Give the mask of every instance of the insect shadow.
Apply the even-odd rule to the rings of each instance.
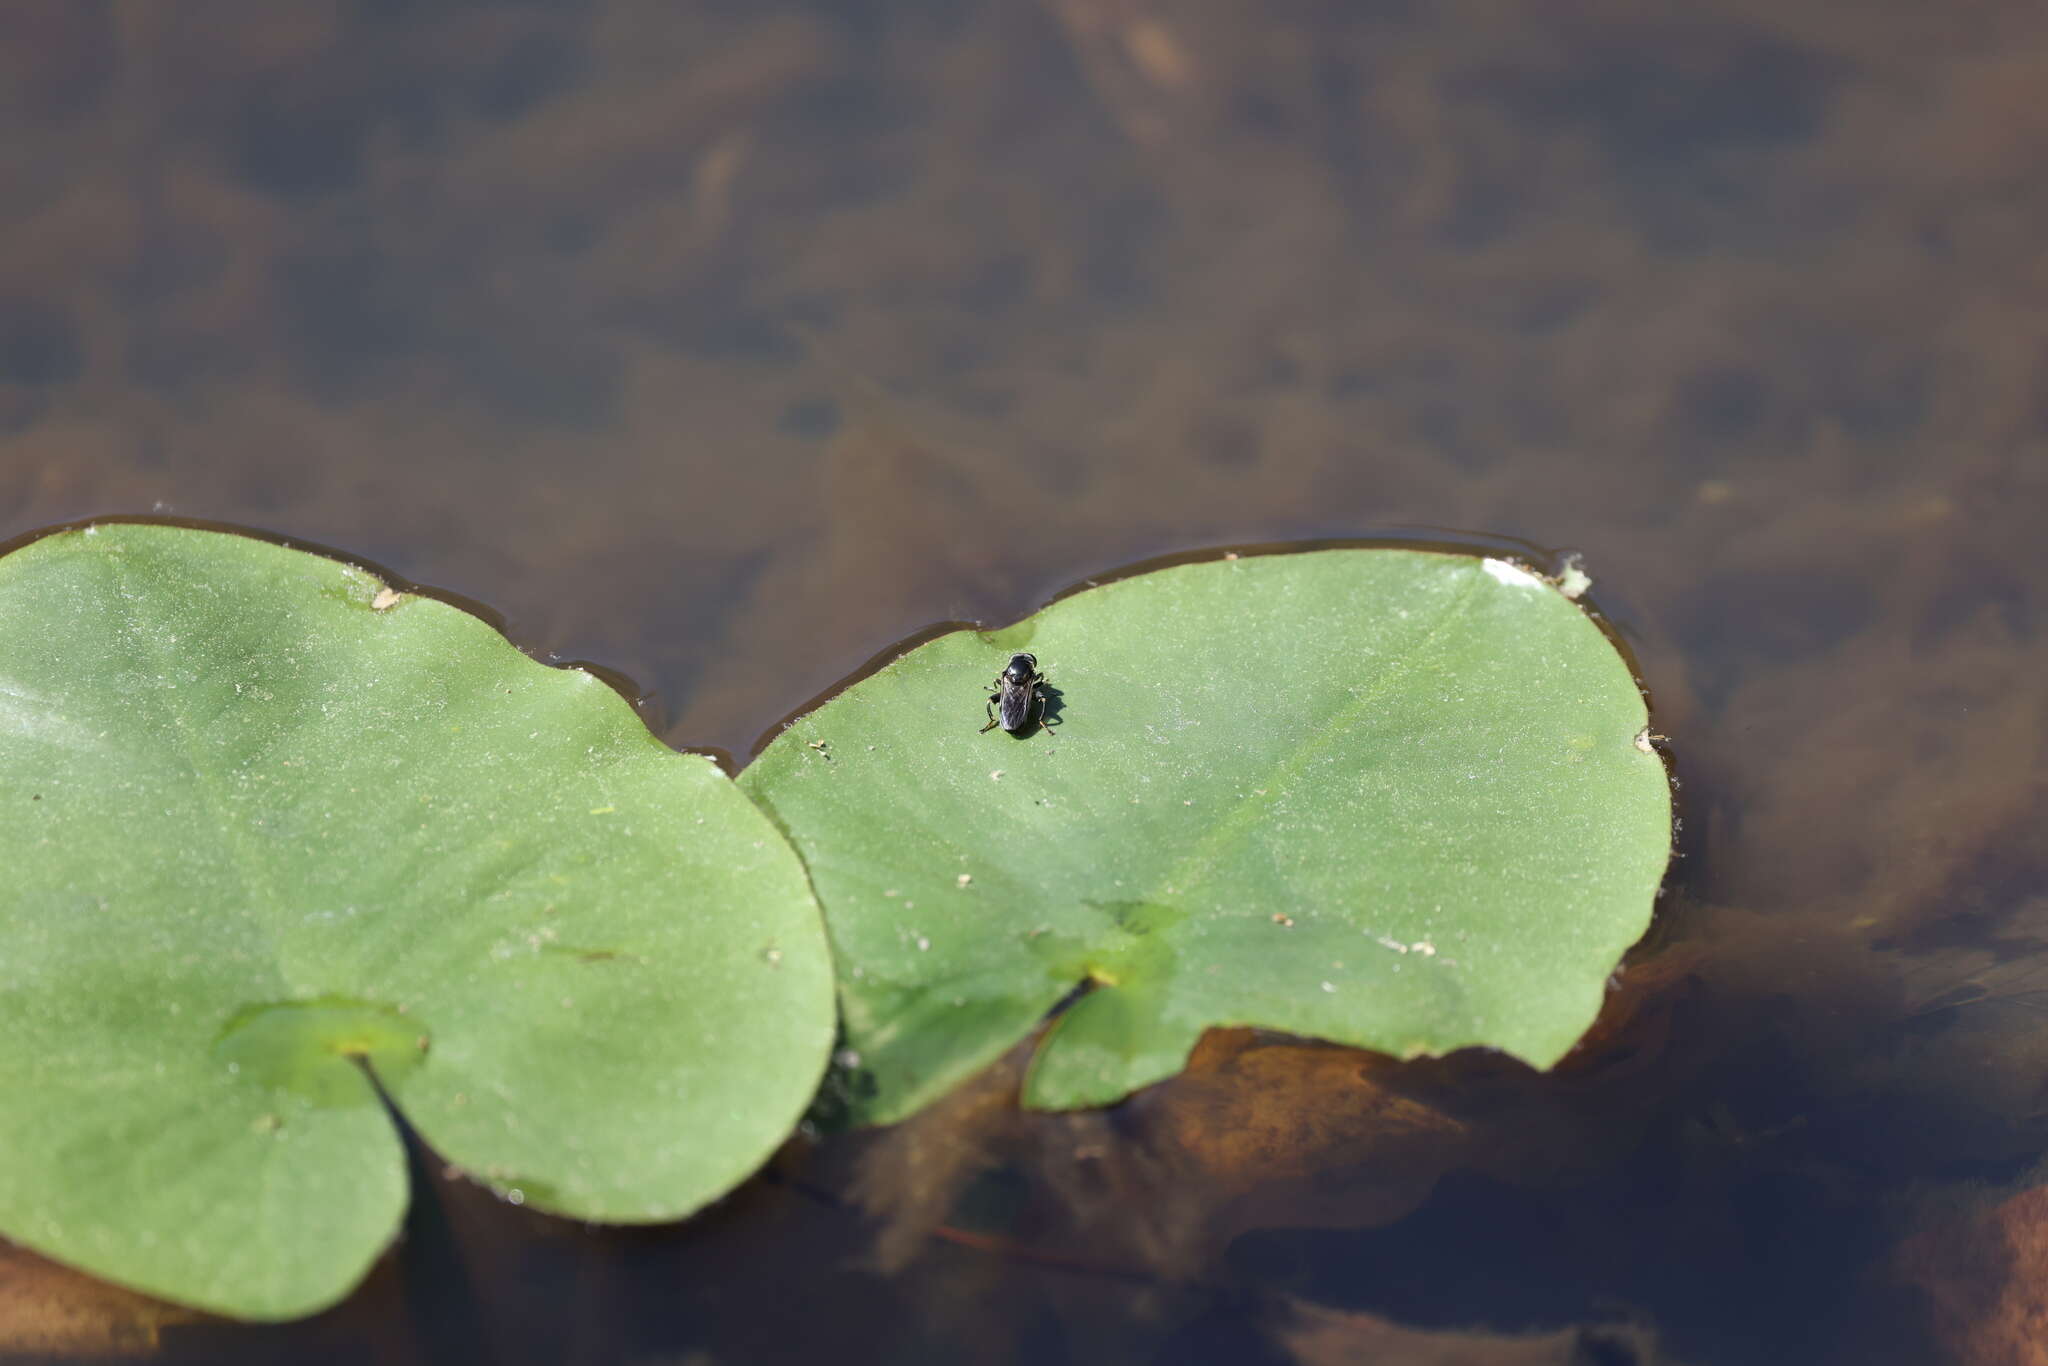
[[[1039,691],[1041,702],[1039,713],[1039,722],[1041,726],[1056,726],[1061,723],[1063,707],[1063,692],[1049,683],[1041,681]]]

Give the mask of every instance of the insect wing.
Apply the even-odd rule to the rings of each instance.
[[[1029,718],[1034,692],[1032,685],[1019,685],[1006,680],[1000,690],[999,705],[1001,724],[1006,731],[1016,732],[1024,728]]]

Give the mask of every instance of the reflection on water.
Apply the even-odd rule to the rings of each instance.
[[[449,1359],[460,1341],[507,1361],[905,1361],[2016,1362],[2048,1299],[2036,1166],[2044,1145],[2043,593],[2048,371],[2043,369],[2047,12],[2018,0],[1894,6],[1585,0],[1257,6],[1129,0],[414,4],[144,6],[25,0],[0,11],[0,540],[52,521],[155,508],[337,545],[504,610],[524,643],[621,668],[658,693],[671,740],[734,750],[887,642],[939,618],[1008,619],[1089,572],[1190,546],[1450,526],[1580,548],[1674,735],[1686,827],[1661,922],[1598,1037],[1551,1079],[1476,1057],[1411,1067],[1285,1041],[1218,1036],[1194,1074],[1101,1115],[1019,1117],[1001,1076],[902,1129],[791,1150],[779,1170],[688,1225],[627,1233],[564,1226],[437,1180],[409,1239],[347,1306],[303,1326],[164,1325],[167,1359]],[[147,1310],[112,1299],[78,1313],[85,1350],[124,1353],[154,1330]],[[8,1304],[85,1305],[87,1292],[30,1258],[0,1277]]]

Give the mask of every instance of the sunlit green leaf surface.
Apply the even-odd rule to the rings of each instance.
[[[377,1083],[442,1156],[517,1201],[593,1220],[674,1219],[735,1185],[784,1139],[812,1094],[832,1038],[831,978],[823,933],[797,857],[711,761],[664,748],[610,689],[590,675],[528,661],[482,621],[436,600],[394,593],[366,572],[252,539],[184,529],[112,525],[46,537],[0,560],[0,1151],[0,1233],[90,1271],[174,1299],[253,1318],[302,1314],[342,1296],[395,1233],[407,1196],[402,1151]]]
[[[879,1122],[911,1113],[1019,1041],[1070,991],[1091,986],[1053,1025],[1027,1077],[1026,1101],[1049,1108],[1108,1102],[1176,1070],[1205,1026],[1255,1024],[1411,1056],[1487,1044],[1547,1067],[1589,1026],[1617,958],[1646,928],[1669,850],[1669,791],[1662,759],[1641,742],[1646,708],[1625,664],[1589,617],[1547,583],[1503,561],[1403,550],[1340,550],[1184,565],[1078,593],[1001,632],[957,632],[920,647],[791,725],[741,777],[803,853],[834,939],[850,1064],[843,1082],[856,1118]],[[979,733],[990,682],[1013,651],[1032,651],[1055,688],[1052,729]]]

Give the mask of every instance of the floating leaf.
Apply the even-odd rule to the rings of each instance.
[[[1642,741],[1646,707],[1624,662],[1590,619],[1545,581],[1503,561],[1403,550],[1342,550],[1189,564],[1080,592],[1003,631],[942,636],[849,688],[781,733],[740,779],[798,845],[827,914],[852,1065],[838,1082],[858,1120],[883,1121],[910,1113],[1003,1052],[1078,986],[1090,987],[1053,1025],[1026,1080],[1026,1101],[1047,1108],[1106,1103],[1175,1071],[1208,1025],[1251,1024],[1412,1056],[1486,1044],[1546,1067],[1593,1021],[1609,971],[1646,926],[1669,850],[1669,790],[1661,758]],[[1052,727],[978,733],[991,680],[1013,651],[1031,651],[1051,680]]]
[[[603,682],[526,659],[478,618],[329,560],[238,536],[153,526],[111,525],[44,537],[0,561],[0,1162],[0,1231],[61,1260],[165,1297],[251,1318],[302,1315],[343,1295],[395,1233],[406,1197],[402,1150],[378,1086],[443,1157],[517,1201],[592,1220],[675,1218],[732,1187],[786,1137],[813,1091],[832,1038],[831,970],[816,907],[790,847],[708,759],[664,748]]]

